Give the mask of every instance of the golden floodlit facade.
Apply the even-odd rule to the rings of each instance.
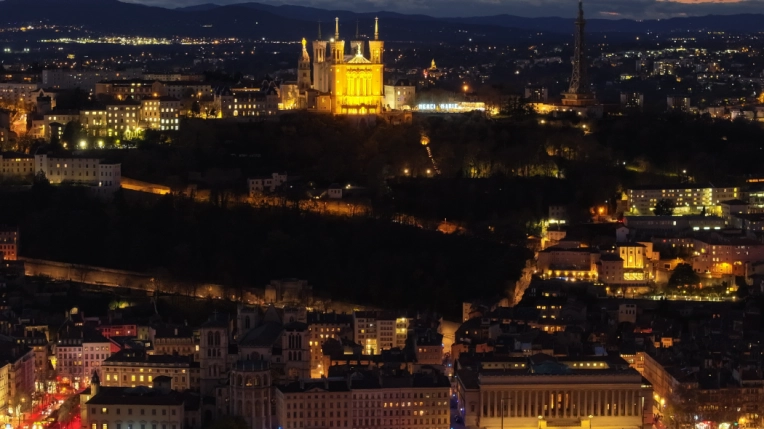
[[[321,39],[319,31],[319,40],[313,41],[313,70],[312,89],[318,92],[318,109],[329,111],[334,114],[363,115],[381,113],[384,99],[383,60],[384,42],[379,39],[378,19],[375,19],[374,39],[369,41],[369,58],[364,55],[364,44],[358,37],[350,44],[352,52],[348,55],[345,54],[345,41],[339,37],[339,19],[335,18],[335,35],[327,42]],[[304,64],[307,56],[306,46],[303,42],[303,53],[300,65]]]

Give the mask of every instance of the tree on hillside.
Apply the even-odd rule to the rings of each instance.
[[[683,263],[677,265],[669,280],[669,285],[674,287],[685,286],[697,286],[700,282],[700,278],[696,272],[695,272],[690,264]]]
[[[513,119],[522,120],[536,116],[536,113],[532,106],[527,99],[519,97],[512,97],[502,109],[501,113],[508,116]]]
[[[658,200],[654,209],[654,214],[657,216],[672,216],[674,211],[675,205],[673,201],[668,199],[662,199]]]

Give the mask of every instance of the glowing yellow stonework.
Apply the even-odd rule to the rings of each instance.
[[[375,33],[374,40],[369,40],[369,58],[365,57],[360,46],[349,56],[345,57],[345,41],[340,38],[338,19],[335,19],[335,34],[328,44],[329,48],[327,53],[327,42],[319,40],[313,43],[314,52],[313,63],[313,81],[312,88],[320,92],[328,93],[331,100],[331,112],[337,115],[341,114],[358,115],[381,113],[384,99],[384,68],[382,57],[385,43],[379,40],[378,21],[375,20]]]

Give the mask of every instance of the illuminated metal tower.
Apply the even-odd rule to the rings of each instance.
[[[564,98],[562,101],[563,105],[572,106],[588,106],[596,103],[594,96],[590,90],[587,75],[587,64],[585,56],[585,30],[586,22],[584,18],[584,14],[582,0],[579,0],[578,6],[578,16],[575,22],[576,28],[573,59],[572,64],[572,74],[568,91],[563,94]]]

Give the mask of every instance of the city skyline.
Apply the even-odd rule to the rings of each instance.
[[[419,14],[437,17],[472,17],[505,14],[530,18],[541,17],[568,17],[575,8],[575,0],[545,0],[541,1],[519,0],[478,0],[468,4],[454,0],[418,0],[414,1],[392,0],[366,0],[352,3],[342,0],[312,0],[304,1],[264,0],[259,3],[277,6],[285,5],[310,7],[366,13],[383,11],[407,14]],[[590,0],[585,3],[592,18],[615,19],[662,19],[674,17],[699,16],[714,14],[759,13],[764,2],[760,0],[596,0]],[[169,8],[179,8],[211,4],[223,6],[251,2],[247,0],[126,0],[126,2]]]

